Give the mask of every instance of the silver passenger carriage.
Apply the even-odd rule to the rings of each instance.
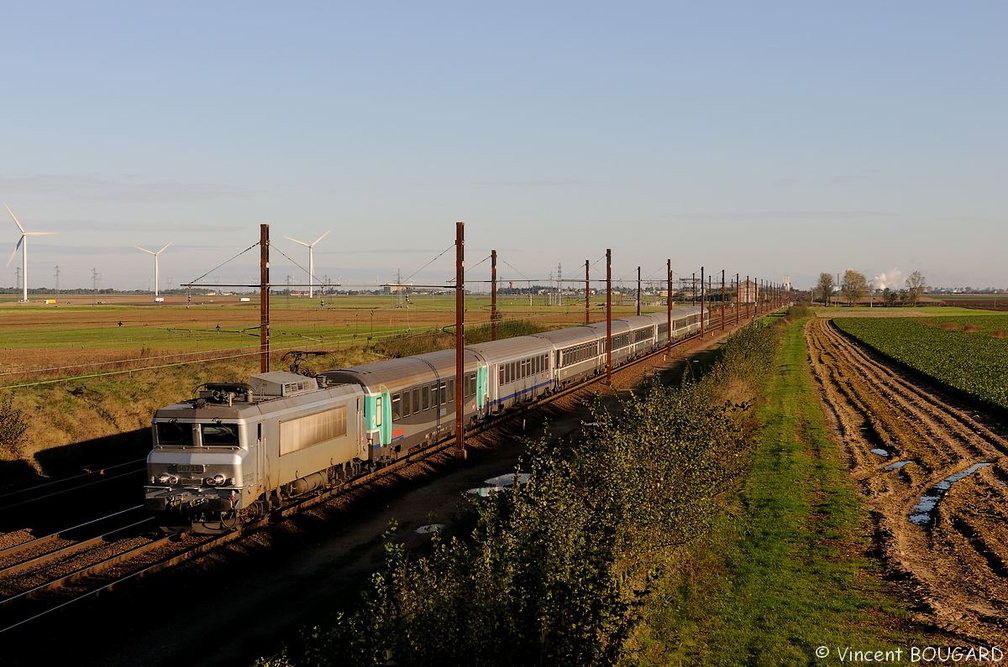
[[[324,372],[318,375],[328,383],[352,383],[360,387],[365,394],[364,415],[365,438],[373,462],[393,460],[411,448],[432,443],[454,431],[456,408],[456,367],[455,350],[451,349],[409,357],[379,361],[355,367]],[[487,397],[487,367],[475,353],[467,349],[464,353],[464,374],[463,397],[467,419],[472,420],[484,414]]]
[[[586,326],[535,334],[535,337],[549,341],[553,348],[552,357],[554,389],[559,389],[592,376],[599,374],[605,370],[605,333],[604,329],[600,338],[597,330]]]
[[[672,310],[673,342],[681,340],[690,335],[700,332],[700,325],[701,309],[698,307],[691,307],[687,308]],[[705,309],[703,313],[703,317],[705,324],[709,323],[710,317],[710,313],[709,309]]]
[[[550,340],[535,336],[520,336],[501,340],[471,345],[466,348],[473,351],[483,359],[487,366],[489,401],[488,409],[492,412],[499,412],[519,403],[532,401],[553,389],[551,360],[554,348]]]

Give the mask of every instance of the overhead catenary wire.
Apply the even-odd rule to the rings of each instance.
[[[439,259],[444,255],[455,248],[454,242],[452,245],[448,246],[445,250],[441,252],[424,265],[415,271],[406,278],[406,283],[422,271]]]
[[[229,263],[240,257],[254,248],[259,247],[260,243],[256,242],[244,250],[203,274],[202,275],[187,283],[182,283],[183,286],[191,287],[195,286],[198,281]]]

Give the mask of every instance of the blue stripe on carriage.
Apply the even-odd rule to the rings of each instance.
[[[499,405],[531,392],[535,392],[541,388],[550,386],[553,384],[552,380],[540,383],[526,389],[515,392],[502,398],[498,398],[495,402],[495,405]]]

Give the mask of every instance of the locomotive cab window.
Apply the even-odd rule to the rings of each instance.
[[[238,447],[239,443],[238,424],[213,423],[211,424],[201,424],[201,437],[202,445],[206,447]]]
[[[160,422],[156,423],[157,438],[159,446],[172,446],[191,447],[195,445],[194,439],[193,424],[189,423],[167,422]]]

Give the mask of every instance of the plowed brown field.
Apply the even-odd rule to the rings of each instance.
[[[1008,645],[1008,441],[1004,425],[995,418],[889,366],[848,340],[826,319],[812,319],[805,327],[810,362],[830,421],[840,441],[850,471],[865,496],[875,522],[878,547],[892,577],[906,581],[908,593],[915,599],[920,621],[960,636],[963,640]]]

